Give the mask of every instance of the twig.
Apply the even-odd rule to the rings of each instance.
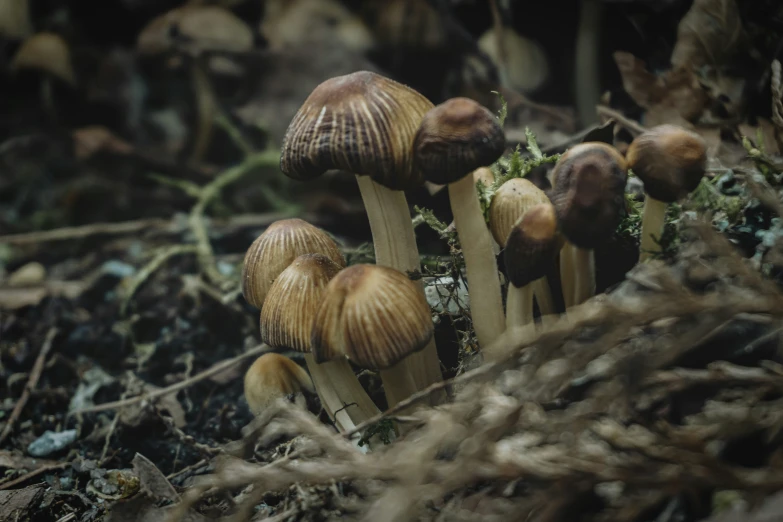
[[[208,465],[208,461],[205,459],[203,459],[178,471],[166,476],[167,480],[171,481],[172,480],[184,474],[202,467]]]
[[[159,268],[169,259],[174,256],[198,252],[194,245],[175,245],[170,247],[163,249],[135,275],[126,292],[120,307],[120,315],[123,316],[127,313],[127,308],[132,298],[144,282]]]
[[[77,415],[110,410],[130,406],[145,401],[153,401],[158,398],[170,394],[175,393],[207,378],[227,370],[246,359],[273,350],[269,346],[262,344],[251,349],[244,353],[233,358],[222,361],[199,373],[189,378],[179,382],[157,390],[131,398],[97,405],[72,412],[72,415]]]
[[[164,414],[159,410],[157,410],[158,417],[162,420],[167,427],[182,443],[193,447],[200,452],[211,457],[225,452],[222,448],[213,448],[206,444],[200,443],[192,436],[189,435],[176,426],[173,420],[170,416]]]
[[[58,329],[53,327],[49,329],[40,351],[35,361],[26,385],[9,418],[0,436],[0,445],[6,439],[13,429],[14,424],[19,418],[23,409],[31,394],[36,387],[42,372],[46,358],[52,346],[54,339],[58,332]]]
[[[613,119],[628,130],[631,134],[636,135],[641,134],[647,130],[647,128],[640,124],[626,117],[621,113],[615,110],[605,106],[599,105],[596,110],[599,116],[606,119]]]
[[[79,239],[95,235],[106,234],[121,234],[137,232],[150,228],[163,228],[172,224],[172,221],[158,218],[147,219],[114,223],[98,223],[76,227],[64,227],[51,230],[0,236],[0,244],[21,245],[52,241]]]
[[[23,483],[32,478],[46,472],[62,469],[68,467],[72,462],[62,462],[56,464],[40,467],[17,478],[9,481],[0,483],[0,490],[10,489],[19,484]]]

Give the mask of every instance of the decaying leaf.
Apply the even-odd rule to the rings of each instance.
[[[619,51],[614,54],[614,58],[622,77],[624,89],[639,106],[647,110],[644,120],[645,125],[652,126],[663,123],[677,123],[687,125],[699,118],[707,104],[708,98],[694,73],[689,69],[670,70],[660,75],[656,75],[647,70],[645,62],[626,52]]]
[[[783,493],[779,493],[767,499],[758,509],[749,512],[742,510],[731,510],[705,520],[705,522],[776,522],[783,519]]]
[[[164,499],[174,503],[179,502],[180,498],[178,494],[174,488],[159,469],[148,459],[143,455],[136,453],[132,461],[133,469],[139,478],[141,490],[152,498]]]
[[[684,68],[693,69],[706,65],[725,65],[740,50],[744,34],[739,11],[735,0],[695,0],[691,8],[678,25],[678,38],[671,57],[671,62],[674,68]]]
[[[169,518],[169,513],[173,507],[160,508],[156,506],[153,499],[143,494],[140,494],[126,501],[121,501],[114,504],[109,508],[109,512],[106,522],[166,522]],[[183,522],[204,522],[210,520],[193,510],[189,510],[180,520]]]
[[[131,153],[133,148],[130,144],[114,135],[110,130],[105,127],[96,125],[85,127],[72,131],[71,136],[73,140],[74,152],[76,159],[81,160],[85,160],[90,158],[101,151],[107,151],[115,154],[124,155]]]
[[[56,464],[56,461],[29,457],[10,451],[4,450],[0,450],[0,468],[7,468],[17,470],[24,469],[28,471]]]
[[[17,490],[0,491],[0,522],[9,522],[19,520],[28,520],[28,513],[29,508],[36,507],[44,493],[45,486],[40,484]]]
[[[154,415],[154,410],[147,401],[142,401],[121,409],[120,415],[120,422],[125,425],[134,427],[140,425]],[[167,411],[172,418],[174,423],[179,428],[186,426],[185,412],[176,397],[176,392],[162,396],[157,399],[157,405],[159,409]],[[149,393],[159,389],[159,387],[146,383],[141,383],[139,393]]]

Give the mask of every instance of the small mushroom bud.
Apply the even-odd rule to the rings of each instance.
[[[490,229],[495,240],[501,247],[505,247],[508,236],[515,224],[525,213],[529,209],[538,204],[549,203],[549,199],[544,192],[526,178],[513,178],[501,185],[493,196],[489,211]]]
[[[272,347],[289,349],[305,353],[305,360],[324,408],[341,431],[351,431],[356,425],[368,420],[380,412],[362,387],[347,360],[343,358],[317,364],[311,352],[311,335],[314,320],[329,281],[343,268],[322,254],[306,254],[298,257],[284,270],[279,274],[270,288],[260,315],[261,339]]]
[[[530,207],[513,227],[505,245],[504,258],[508,276],[511,285],[508,290],[506,320],[507,328],[524,325],[533,321],[532,295],[535,290],[535,285],[545,279],[548,269],[553,265],[562,245],[562,238],[558,232],[556,212],[552,204],[547,201]]]
[[[246,372],[244,382],[244,393],[250,410],[254,415],[258,415],[275,400],[293,395],[297,403],[302,404],[302,391],[314,393],[312,381],[306,371],[289,358],[275,353],[267,353],[257,358]]]
[[[641,231],[640,260],[646,260],[652,252],[660,252],[660,246],[657,241],[663,232],[667,204],[683,199],[699,186],[706,167],[706,144],[698,134],[673,125],[660,125],[640,134],[630,145],[626,157],[630,168],[642,180],[647,197],[645,203]]]
[[[491,235],[486,225],[480,206],[472,172],[481,167],[489,166],[501,156],[505,149],[505,137],[498,121],[491,112],[476,102],[466,98],[453,98],[437,106],[426,114],[414,140],[414,150],[416,166],[424,175],[427,181],[440,184],[448,184],[450,202],[465,261],[467,280],[471,298],[471,316],[479,343],[483,348],[488,346],[503,332],[504,320],[500,283]]]
[[[417,391],[407,372],[401,370],[399,363],[410,355],[426,346],[432,337],[434,332],[430,309],[422,289],[404,274],[391,268],[374,265],[358,264],[347,268],[336,275],[327,286],[315,319],[312,334],[312,351],[316,361],[327,361],[344,357],[361,367],[379,370],[389,404],[395,404]]]
[[[248,303],[260,309],[272,284],[279,274],[298,256],[310,253],[320,253],[325,255],[340,267],[344,267],[346,262],[336,243],[322,230],[300,219],[293,218],[274,222],[252,243],[245,255],[242,276],[242,292]]]
[[[612,234],[622,218],[625,207],[624,191],[627,179],[627,168],[625,160],[616,149],[604,143],[590,142],[574,146],[561,156],[553,171],[553,185],[551,199],[556,209],[560,230],[567,240],[560,257],[561,278],[564,300],[567,308],[583,302],[595,293],[594,248]]]

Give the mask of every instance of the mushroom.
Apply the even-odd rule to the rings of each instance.
[[[49,32],[40,32],[26,39],[20,47],[14,57],[11,64],[11,70],[15,72],[25,69],[39,71],[43,78],[40,85],[41,90],[40,94],[42,103],[46,111],[51,115],[55,115],[55,110],[52,89],[52,79],[60,80],[71,87],[76,87],[76,78],[71,59],[71,54],[67,43],[60,35]]]
[[[478,46],[498,67],[506,77],[506,85],[511,89],[528,94],[542,86],[546,81],[549,75],[549,67],[545,51],[539,43],[519,35],[515,30],[509,27],[501,27],[500,36],[497,31],[498,27],[491,27],[478,40]]]
[[[247,371],[244,380],[244,394],[250,410],[256,416],[260,415],[264,409],[277,399],[293,396],[296,403],[303,407],[306,405],[302,391],[314,393],[313,384],[306,371],[292,360],[282,355],[275,353],[266,353],[257,358]]]
[[[629,168],[642,180],[646,194],[641,230],[640,261],[644,261],[656,252],[660,252],[661,247],[658,241],[663,231],[667,205],[684,198],[700,184],[706,168],[706,146],[704,140],[696,133],[674,125],[662,125],[653,128],[636,137],[629,147],[626,156]]]
[[[509,235],[521,218],[525,216],[527,211],[537,205],[551,202],[545,193],[529,180],[524,178],[512,178],[499,187],[493,196],[489,211],[490,229],[494,238],[502,248],[506,248]],[[532,294],[536,297],[541,315],[547,315],[555,313],[555,307],[545,274],[530,281],[530,287],[529,291],[531,302],[525,304],[532,307]],[[506,265],[507,274],[516,268]],[[508,311],[505,324],[509,325]],[[515,259],[506,255],[505,260]],[[511,293],[509,288],[509,298]]]
[[[489,110],[470,99],[461,97],[448,100],[434,108],[426,114],[415,137],[414,148],[416,167],[428,181],[438,184],[448,184],[450,203],[465,262],[471,306],[471,315],[478,342],[483,348],[488,346],[504,331],[504,318],[501,291],[496,259],[493,251],[492,236],[487,228],[478,198],[474,178],[471,174],[476,169],[490,165],[500,157],[505,149],[505,137],[498,121]]]
[[[594,248],[614,232],[621,219],[625,208],[624,192],[627,179],[627,168],[625,160],[615,148],[600,142],[588,142],[574,146],[561,156],[552,172],[553,187],[550,198],[555,207],[561,232],[567,240],[560,253],[560,270],[564,302],[567,308],[581,303],[595,294],[595,273]]]
[[[397,269],[375,265],[357,264],[342,270],[330,281],[324,293],[313,324],[311,343],[312,353],[318,363],[346,357],[357,366],[379,370],[388,404],[393,406],[416,391],[417,387],[406,367],[400,364],[413,353],[426,347],[435,332],[429,307],[422,288]]]
[[[561,237],[558,233],[556,211],[549,201],[535,205],[528,209],[512,228],[505,243],[504,258],[510,285],[507,296],[506,313],[506,329],[523,326],[533,321],[532,297],[535,283],[545,279],[548,268],[552,265],[562,245]]]
[[[247,302],[260,310],[270,289],[277,276],[300,255],[312,253],[323,254],[340,267],[345,267],[346,262],[336,243],[322,230],[298,218],[275,221],[251,244],[245,255],[241,280],[243,294]]]
[[[343,358],[317,363],[311,351],[311,334],[317,311],[328,283],[343,267],[322,254],[306,254],[298,257],[275,279],[269,290],[260,315],[261,339],[272,347],[294,350],[305,354],[305,360],[324,408],[339,430],[344,432],[380,413],[378,409],[362,387],[347,360]]]
[[[330,169],[341,169],[355,174],[369,220],[374,244],[376,264],[407,272],[420,270],[420,260],[409,208],[403,189],[419,187],[424,181],[412,167],[412,140],[424,115],[434,105],[413,89],[373,72],[361,71],[327,80],[315,88],[291,121],[283,140],[280,165],[283,174],[298,180],[314,179]],[[422,389],[443,379],[434,342],[430,342],[422,351],[401,362],[412,374],[417,388]]]
[[[177,50],[183,50],[190,54],[189,65],[197,105],[198,123],[191,156],[193,160],[200,160],[205,154],[211,138],[213,121],[215,117],[217,103],[203,55],[207,52],[245,52],[252,49],[254,36],[250,27],[228,10],[218,6],[186,5],[171,10],[155,18],[140,32],[137,42],[137,50],[143,54],[161,54]]]

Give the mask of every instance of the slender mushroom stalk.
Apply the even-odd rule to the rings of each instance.
[[[545,278],[548,269],[553,263],[562,243],[557,227],[556,211],[549,201],[531,206],[513,227],[507,238],[504,254],[510,284],[507,298],[506,329],[525,326],[533,322],[532,295],[535,283]]]
[[[379,370],[388,403],[393,405],[414,393],[416,384],[404,367],[398,365],[412,353],[424,348],[433,336],[434,330],[429,307],[422,289],[401,272],[391,268],[376,265],[361,264],[348,267],[337,274],[329,283],[323,294],[313,325],[311,343],[314,359],[319,363],[343,357],[361,367]]]
[[[276,353],[266,353],[254,361],[245,374],[244,383],[244,394],[250,410],[255,416],[259,415],[275,400],[293,395],[294,402],[303,407],[306,403],[302,392],[316,393],[312,382],[306,371],[289,358]]]
[[[350,431],[357,425],[368,420],[380,412],[359,382],[347,360],[343,358],[317,363],[311,349],[311,334],[317,311],[328,283],[343,268],[322,254],[306,254],[296,258],[275,280],[269,289],[260,316],[260,328],[262,340],[271,346],[302,352],[324,409],[340,431]]]
[[[488,347],[504,330],[504,316],[500,283],[491,234],[487,228],[478,198],[474,177],[470,174],[477,169],[490,165],[501,156],[505,148],[505,136],[497,120],[491,112],[474,101],[466,98],[453,98],[434,108],[426,114],[416,135],[414,143],[416,167],[428,181],[438,184],[448,184],[450,203],[465,262],[468,288],[470,293],[471,315],[478,342],[483,347]]]
[[[616,149],[604,143],[590,142],[577,145],[567,151],[556,164],[552,174],[553,186],[551,198],[556,210],[561,231],[567,241],[561,251],[560,259],[561,281],[566,309],[579,304],[595,295],[595,267],[593,249],[613,233],[621,219],[625,204],[624,193],[627,177],[627,167],[624,159]]]
[[[372,72],[360,71],[327,80],[314,89],[292,120],[283,140],[280,168],[285,175],[298,180],[310,180],[331,169],[341,169],[355,174],[369,219],[377,264],[405,272],[420,271],[420,260],[409,208],[403,190],[423,185],[423,179],[412,167],[411,143],[423,116],[434,105],[422,95],[406,86]],[[430,340],[423,350],[400,362],[402,369],[410,374],[417,392],[443,379],[434,340]]]
[[[662,251],[659,241],[663,232],[667,207],[671,203],[683,199],[699,185],[704,174],[706,166],[706,144],[698,134],[674,125],[661,125],[648,130],[637,137],[630,145],[627,154],[628,165],[643,182],[646,194],[641,230],[640,261],[644,261],[657,252]]]
[[[502,248],[506,247],[506,241],[517,222],[524,216],[527,211],[536,205],[551,202],[544,192],[527,179],[521,178],[514,178],[501,185],[493,196],[489,211],[490,229],[494,238]],[[537,281],[526,290],[531,294],[531,302],[524,305],[530,307],[532,315],[532,296],[536,297],[541,315],[549,315],[555,313],[554,305],[545,275],[541,281]]]

